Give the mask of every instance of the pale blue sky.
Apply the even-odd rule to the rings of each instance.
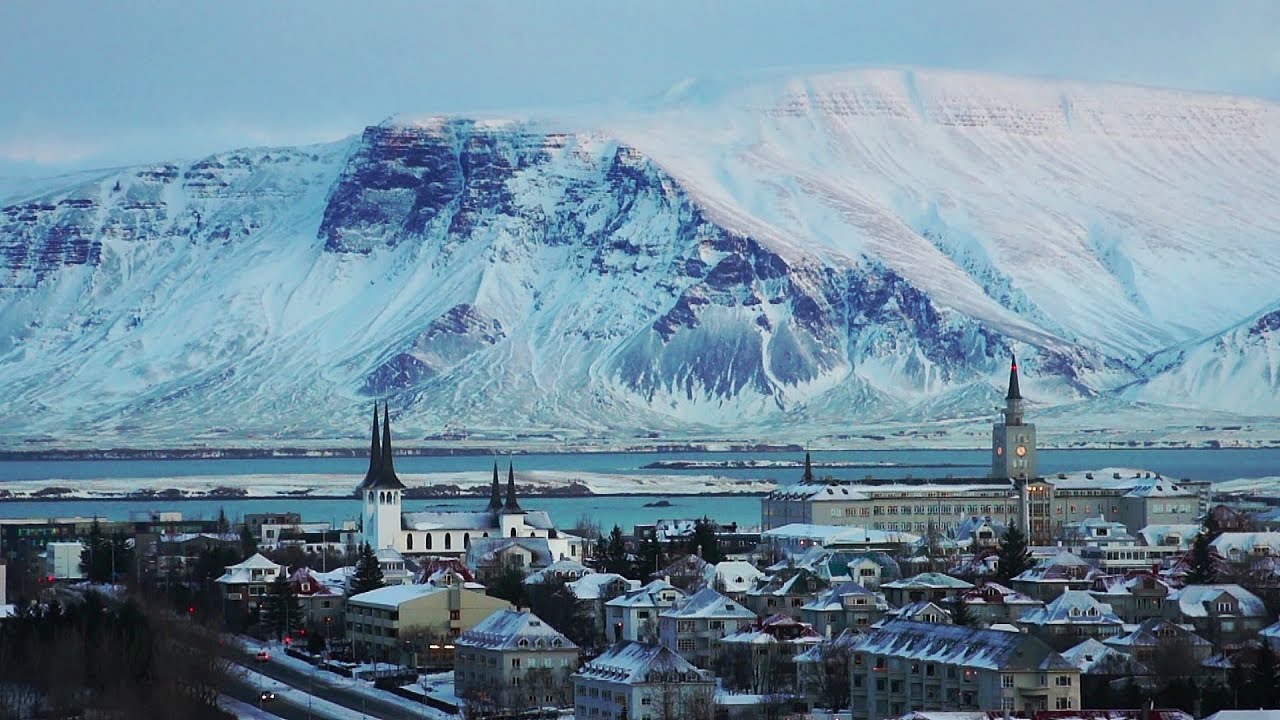
[[[246,145],[298,143],[342,137],[393,114],[540,109],[645,99],[687,78],[732,74],[776,67],[906,65],[1127,82],[1280,98],[1280,3],[1273,0],[1053,2],[943,1],[932,2],[680,1],[627,2],[548,0],[517,2],[236,2],[3,0],[0,4],[0,176],[45,175],[69,169],[185,157]]]

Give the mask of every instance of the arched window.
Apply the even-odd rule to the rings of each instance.
[[[484,532],[482,537],[486,538],[490,537],[489,536],[488,532]]]
[[[469,533],[464,533],[463,540],[463,545],[464,549],[469,548],[470,542]]]
[[[515,537],[517,537],[517,532],[516,528],[513,527],[510,532],[510,536],[514,538]]]
[[[413,550],[414,548],[413,536],[412,533],[408,533],[406,540],[406,550]]]
[[[444,538],[444,547],[446,550],[451,549],[452,542],[451,541],[451,533],[445,533]]]
[[[425,549],[429,550],[432,549],[432,533],[427,533],[425,537]]]

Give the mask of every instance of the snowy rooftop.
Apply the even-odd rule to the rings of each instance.
[[[645,608],[668,607],[686,594],[680,590],[664,580],[654,580],[640,588],[629,592],[624,595],[609,600],[606,604],[611,607],[640,607]]]
[[[460,647],[469,647],[500,650],[576,650],[577,646],[560,633],[529,611],[501,610],[490,615],[459,637],[456,644]]]
[[[755,619],[756,615],[738,603],[709,587],[704,587],[684,600],[678,602],[670,609],[663,612],[662,617],[688,618],[690,617],[744,619]]]
[[[895,620],[873,629],[858,639],[853,648],[857,652],[996,670],[1061,670],[1073,667],[1041,640],[1023,633],[1013,633],[951,625]]]
[[[1070,580],[1083,580],[1094,568],[1087,561],[1068,551],[1061,551],[1053,556],[1026,570],[1018,575],[1015,580],[1022,582],[1064,582]]]
[[[424,584],[412,584],[408,585],[394,585],[388,586],[352,596],[348,599],[349,603],[392,609],[398,608],[401,604],[421,598],[438,592],[447,592],[447,589]]]
[[[1190,524],[1167,524],[1163,525],[1149,525],[1138,531],[1138,536],[1142,543],[1149,546],[1175,545],[1184,549],[1189,548],[1202,528],[1198,525]]]
[[[884,588],[905,589],[925,588],[938,589],[967,590],[973,588],[973,584],[942,573],[932,572],[926,572],[907,578],[893,581],[883,584]]]
[[[1241,615],[1248,617],[1267,617],[1267,612],[1263,600],[1237,584],[1215,584],[1213,585],[1189,585],[1169,594],[1168,601],[1178,603],[1180,613],[1185,617],[1208,617],[1210,613],[1208,607],[1224,595],[1234,597],[1238,603]]]
[[[601,597],[604,587],[612,583],[619,582],[626,587],[628,591],[635,589],[637,582],[614,573],[590,573],[566,584],[566,586],[578,600],[595,600]]]
[[[1275,555],[1280,554],[1280,532],[1223,532],[1211,542],[1211,547],[1224,557],[1230,559],[1235,559],[1243,555]]]
[[[1155,478],[1151,479],[1143,479],[1135,483],[1125,496],[1133,498],[1146,497],[1168,498],[1173,497],[1194,497],[1195,493],[1183,489],[1170,480]]]
[[[604,680],[628,684],[663,681],[661,677],[649,677],[651,673],[659,673],[671,682],[710,682],[699,670],[664,645],[624,642],[612,646],[593,660],[580,668],[575,675],[586,678]]]
[[[1211,647],[1212,643],[1196,634],[1168,620],[1160,618],[1149,618],[1124,634],[1105,640],[1104,644],[1129,653],[1139,647],[1157,648],[1170,639],[1176,639],[1180,645]]]
[[[811,540],[825,545],[834,544],[877,544],[892,543],[909,544],[920,540],[919,536],[902,532],[877,530],[858,527],[799,523],[793,523],[764,531],[761,535],[764,540]]]
[[[1034,625],[1097,624],[1123,626],[1122,620],[1114,614],[1111,605],[1099,601],[1087,592],[1078,590],[1067,590],[1042,608],[1036,608],[1024,614],[1019,622],[1023,624]]]
[[[1095,639],[1090,638],[1061,653],[1065,660],[1085,673],[1116,674],[1148,674],[1147,669],[1143,667],[1128,654],[1107,646]]]
[[[986,581],[983,585],[964,592],[963,599],[966,604],[1042,604],[1042,602],[1001,584],[991,581]]]
[[[851,581],[839,584],[820,594],[801,607],[805,609],[819,611],[839,611],[844,609],[843,598],[851,596],[865,596],[867,600],[866,608],[873,609],[887,610],[888,606],[881,594],[874,593],[857,583]]]
[[[558,580],[572,580],[591,573],[590,568],[575,560],[563,559],[552,563],[543,569],[529,575],[522,581],[526,584],[540,584]]]
[[[744,561],[723,561],[714,566],[715,581],[727,592],[744,592],[752,587],[757,579],[761,578],[765,575],[751,563]]]

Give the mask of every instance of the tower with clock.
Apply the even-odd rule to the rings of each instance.
[[[1002,419],[993,424],[992,449],[992,476],[996,478],[1027,480],[1037,478],[1036,445],[1036,429],[1034,424],[1025,423],[1016,358],[1012,358],[1005,406]]]

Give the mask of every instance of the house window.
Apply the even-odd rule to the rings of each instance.
[[[1217,613],[1231,613],[1231,604],[1228,602],[1221,602],[1217,603]]]
[[[445,533],[444,538],[444,548],[447,550],[451,549],[452,544],[451,537],[451,533]]]
[[[1061,687],[1070,687],[1072,684],[1072,677],[1069,675],[1060,675],[1055,677],[1055,685]]]
[[[460,621],[460,610],[455,609],[450,611],[450,621]]]
[[[1072,701],[1070,697],[1058,697],[1055,702],[1055,708],[1059,710],[1068,709],[1072,708]]]
[[[433,542],[432,540],[432,536],[429,532],[425,537],[425,548],[428,550],[432,549]]]
[[[1001,688],[1014,688],[1014,676],[1010,674],[1002,674],[1001,679]]]
[[[408,533],[406,537],[406,550],[414,550],[414,541],[412,533]]]

